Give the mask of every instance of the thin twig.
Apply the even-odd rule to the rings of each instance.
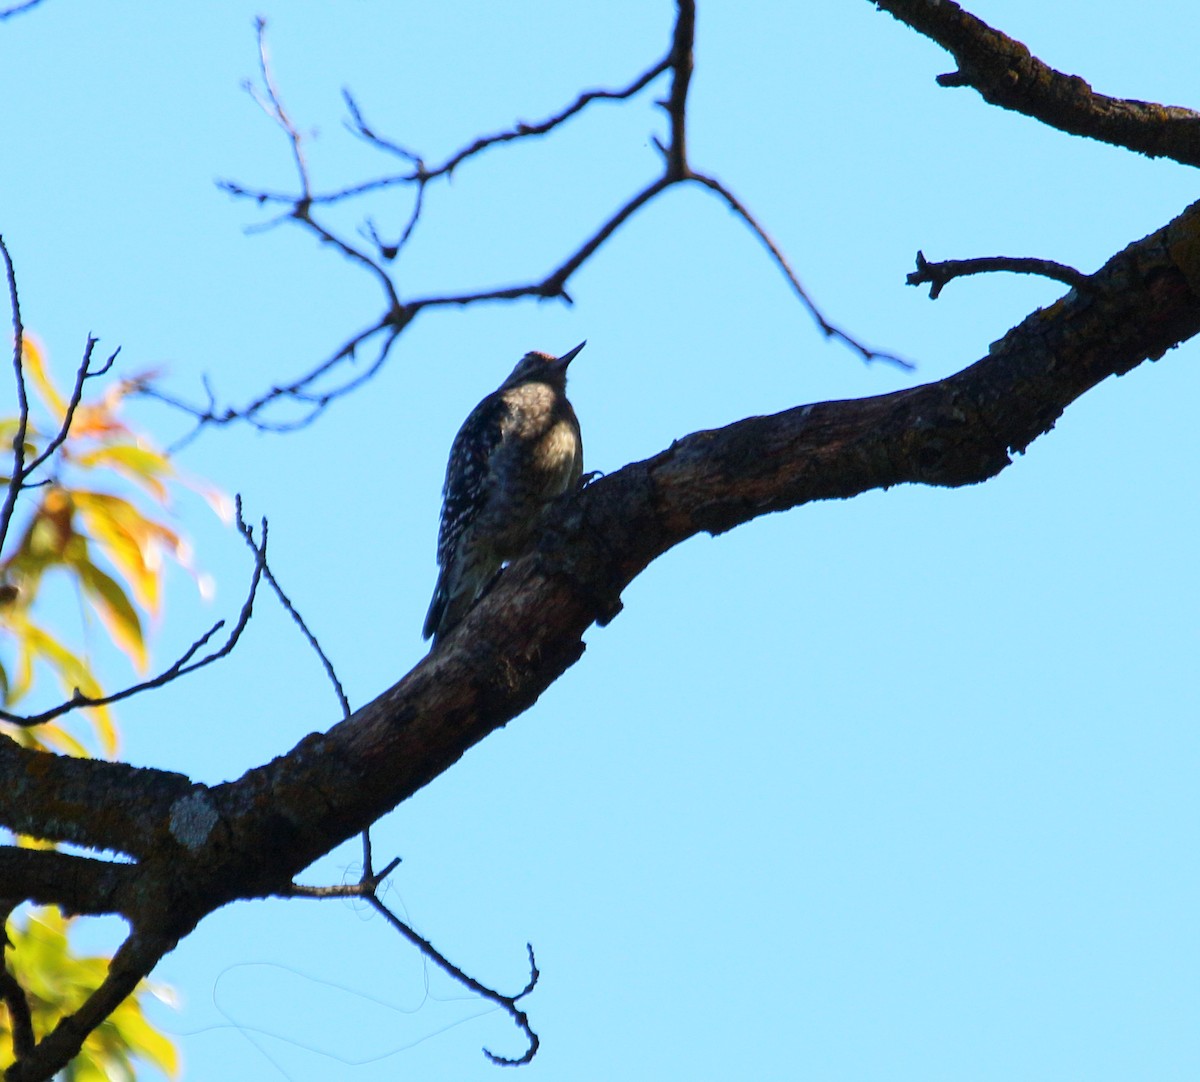
[[[263,572],[283,606],[318,656],[335,691],[345,719],[352,713],[347,696],[332,664],[316,638],[278,582],[265,559],[266,537],[266,521],[263,519],[263,540],[261,548],[254,538],[252,529],[242,520],[240,499],[239,498],[237,518],[238,530],[248,546],[255,552],[258,559],[262,562]]]
[[[527,1051],[520,1058],[511,1058],[498,1055],[484,1047],[484,1054],[493,1063],[504,1066],[517,1066],[529,1063],[537,1052],[540,1042],[538,1035],[533,1031],[526,1012],[517,1006],[519,1000],[533,991],[540,976],[532,945],[527,943],[531,977],[521,991],[509,997],[477,981],[447,959],[432,944],[399,918],[372,893],[365,900],[387,920],[391,925],[437,965],[461,983],[504,1009],[524,1033],[528,1042]]]
[[[317,899],[340,898],[360,898],[366,901],[428,958],[459,982],[507,1011],[526,1036],[528,1047],[523,1056],[514,1058],[500,1056],[484,1048],[484,1054],[495,1064],[507,1066],[523,1065],[531,1061],[539,1047],[539,1038],[530,1025],[527,1013],[518,1007],[517,1002],[534,990],[540,975],[531,943],[527,945],[531,976],[525,987],[514,995],[508,996],[483,984],[452,963],[426,939],[394,914],[378,897],[378,888],[401,861],[396,857],[378,873],[373,871],[369,830],[363,832],[364,871],[357,883],[322,886],[311,886],[293,883],[278,893],[280,897]]]
[[[303,137],[291,120],[284,108],[273,77],[266,40],[266,20],[259,15],[255,21],[261,75],[266,93],[265,99],[250,83],[246,85],[247,92],[280,127],[288,137],[293,157],[302,186],[302,201],[308,201],[311,196],[309,177],[303,149]]]
[[[0,235],[0,254],[5,264],[14,335],[13,362],[19,409],[18,424],[13,440],[13,465],[0,514],[0,550],[5,543],[15,509],[16,501],[25,478],[25,443],[28,430],[29,406],[23,364],[24,336],[15,271],[9,251],[4,239]]]
[[[930,299],[937,299],[945,285],[955,278],[982,273],[1007,272],[1038,275],[1059,281],[1083,292],[1092,288],[1089,276],[1068,265],[1033,257],[983,257],[930,263],[920,250],[916,257],[917,270],[906,275],[906,284],[914,286],[930,284]]]
[[[222,186],[233,194],[291,206],[273,224],[294,219],[374,276],[385,292],[388,308],[372,325],[359,332],[324,361],[287,386],[275,386],[243,407],[218,410],[191,405],[150,388],[145,393],[190,414],[196,424],[181,440],[189,443],[204,427],[243,421],[262,431],[285,432],[310,425],[330,403],[373,377],[386,360],[393,342],[423,309],[532,298],[573,301],[566,287],[573,275],[633,214],[674,185],[694,180],[716,192],[759,238],[823,333],[850,348],[866,361],[886,360],[908,369],[913,365],[895,355],[868,347],[828,319],[811,300],[777,243],[720,180],[692,169],[687,152],[687,102],[694,64],[696,0],[676,0],[677,12],[668,53],[622,89],[585,91],[566,107],[539,123],[519,123],[510,129],[475,139],[437,166],[428,168],[420,154],[382,135],[367,121],[360,105],[348,91],[342,91],[351,119],[349,127],[356,136],[413,166],[410,171],[321,194],[313,193],[300,149],[300,135],[282,106],[259,26],[261,63],[265,90],[259,102],[288,135],[295,150],[301,190],[300,196],[250,189],[224,181]],[[661,105],[670,120],[667,144],[653,138],[664,158],[663,172],[606,218],[578,248],[544,278],[516,285],[401,300],[397,287],[381,263],[395,260],[422,218],[424,189],[433,178],[449,176],[458,165],[498,144],[548,134],[598,100],[628,100],[666,72],[672,72],[670,88]],[[396,244],[387,243],[370,218],[363,234],[374,246],[378,260],[342,238],[313,217],[317,205],[335,203],[400,184],[416,184],[417,198]],[[374,364],[363,374],[321,391],[312,390],[317,381],[352,357],[358,345],[385,331],[388,335]],[[304,408],[298,418],[275,421],[266,411],[286,400]]]
[[[25,469],[26,476],[30,475],[50,458],[65,441],[70,432],[76,412],[82,400],[84,384],[87,380],[107,373],[112,367],[120,351],[119,347],[110,355],[105,364],[94,372],[90,370],[91,357],[98,340],[89,335],[87,340],[83,357],[77,369],[74,386],[62,421],[56,434],[38,456]]]
[[[412,172],[383,177],[324,193],[312,193],[308,199],[314,205],[335,203],[395,186],[427,182],[438,177],[449,176],[462,163],[497,145],[549,133],[597,101],[617,101],[631,99],[671,66],[669,54],[634,79],[629,85],[617,90],[598,89],[583,92],[565,108],[541,121],[533,123],[519,122],[510,129],[477,138],[451,154],[439,165],[426,167],[421,156],[378,134],[362,119],[361,109],[348,91],[342,91],[354,123],[347,127],[356,135],[375,146],[409,160],[415,167]],[[296,197],[287,193],[250,189],[230,181],[220,181],[219,186],[230,194],[263,203],[295,204]]]
[[[799,280],[784,253],[744,204],[718,179],[700,173],[692,173],[689,178],[708,188],[720,196],[734,212],[762,242],[789,283],[798,298],[827,338],[835,338],[856,352],[867,362],[881,360],[889,362],[910,371],[915,367],[911,362],[890,353],[870,348],[830,321],[810,297]]]

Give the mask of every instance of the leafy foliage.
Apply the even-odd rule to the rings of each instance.
[[[0,692],[9,711],[31,692],[39,667],[53,674],[68,699],[76,692],[95,698],[103,693],[90,661],[35,618],[34,609],[47,577],[63,574],[76,589],[85,621],[90,613],[98,618],[109,638],[141,672],[148,663],[143,615],[154,617],[160,610],[165,554],[187,568],[190,554],[183,538],[161,518],[169,503],[170,485],[180,480],[167,457],[119,417],[124,399],[149,378],[144,376],[117,382],[97,398],[79,403],[65,438],[45,464],[34,504],[15,544],[0,562],[0,632],[7,641],[0,657]],[[49,376],[41,347],[27,337],[24,352],[24,368],[52,426],[30,419],[26,456],[35,457],[60,429],[70,407]],[[61,724],[47,724],[36,729],[2,727],[22,743],[84,756],[84,744]],[[118,738],[110,712],[104,706],[85,708],[102,753],[114,755]],[[0,434],[17,432],[17,419],[0,420]],[[143,497],[136,503],[130,486]]]
[[[105,694],[86,652],[74,648],[44,624],[37,611],[46,583],[57,576],[75,588],[85,625],[92,615],[139,672],[149,663],[144,622],[161,611],[165,555],[189,568],[189,549],[180,534],[163,520],[173,484],[181,480],[166,456],[120,418],[123,402],[148,376],[118,381],[94,399],[81,399],[74,411],[52,381],[38,342],[24,338],[23,373],[40,400],[41,412],[27,420],[25,462],[35,461],[49,447],[53,451],[19,495],[31,503],[0,563],[0,694],[9,712],[31,693],[40,671],[51,673],[68,699],[78,693],[93,699]],[[105,977],[109,959],[74,955],[68,938],[72,921],[55,909],[31,908],[9,923],[4,960],[27,996],[35,1032],[42,1035],[78,1008]],[[154,1065],[172,1077],[179,1073],[175,1046],[147,1020],[142,1007],[145,993],[164,994],[146,981],[87,1038],[82,1051],[61,1076],[68,1082],[100,1082],[135,1078],[135,1059]],[[28,727],[0,721],[0,730],[26,746],[89,756],[88,744],[59,721]],[[111,711],[103,705],[83,708],[100,753],[113,756],[119,735]],[[0,1000],[0,1071],[12,1063],[12,1019]],[[10,446],[20,428],[18,417],[0,420],[0,438]],[[221,511],[220,496],[202,487],[201,491]],[[39,845],[35,839],[16,838],[17,845]]]
[[[70,950],[69,933],[72,921],[61,916],[56,909],[39,909],[28,912],[23,920],[10,922],[8,934],[12,947],[9,952],[10,968],[26,994],[36,1033],[47,1033],[62,1017],[75,1011],[104,978],[109,960],[99,956],[78,956]],[[176,1078],[179,1073],[179,1054],[169,1039],[154,1028],[143,1012],[143,996],[148,992],[167,1000],[167,990],[143,981],[134,995],[127,998],[102,1025],[87,1036],[82,1052],[60,1076],[65,1082],[131,1082],[135,1077],[135,1057]],[[12,1064],[11,1041],[0,1042],[0,1072]],[[0,1036],[8,1037],[9,1021],[7,1008],[0,1001]]]

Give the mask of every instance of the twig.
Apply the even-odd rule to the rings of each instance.
[[[726,186],[716,178],[693,172],[689,178],[708,188],[720,196],[734,212],[762,242],[802,303],[827,338],[834,338],[846,345],[868,362],[881,360],[889,362],[910,371],[915,367],[911,362],[890,353],[869,348],[841,328],[830,322],[810,297],[802,285],[783,252],[754,216]]]
[[[0,550],[5,543],[15,509],[16,501],[25,478],[25,443],[28,430],[29,406],[23,366],[24,336],[15,271],[9,251],[4,239],[0,235],[0,254],[5,264],[14,335],[13,362],[19,409],[17,430],[13,438],[13,465],[0,514]]]
[[[63,443],[69,435],[76,411],[81,403],[84,385],[87,380],[107,373],[112,367],[120,351],[119,347],[110,355],[105,364],[94,372],[90,371],[91,356],[98,340],[89,335],[87,340],[83,357],[77,369],[75,381],[66,410],[58,431],[38,457],[26,467],[25,472],[27,477],[48,460]]]
[[[406,159],[415,165],[413,172],[387,176],[328,192],[311,194],[310,201],[314,205],[335,203],[395,186],[425,183],[436,178],[450,175],[462,163],[497,145],[549,133],[597,101],[617,101],[631,99],[670,67],[670,54],[646,70],[625,87],[618,90],[597,89],[584,92],[565,108],[541,121],[533,123],[519,122],[510,129],[477,138],[451,154],[438,166],[426,167],[421,156],[377,134],[363,119],[360,106],[348,91],[342,91],[353,121],[348,127],[351,132],[375,146]],[[293,204],[296,197],[286,193],[249,189],[230,181],[220,181],[219,186],[231,194],[264,203]]]
[[[442,969],[467,987],[506,1010],[526,1036],[528,1048],[520,1058],[511,1058],[498,1055],[484,1047],[484,1054],[493,1063],[504,1066],[517,1066],[529,1063],[536,1054],[541,1041],[530,1025],[527,1013],[516,1005],[519,1000],[533,991],[540,976],[532,945],[527,943],[531,977],[522,990],[514,995],[507,996],[477,981],[447,959],[432,944],[394,914],[373,894],[365,898],[395,929]]]
[[[319,899],[338,898],[360,898],[366,901],[423,954],[455,979],[478,994],[505,1009],[527,1037],[528,1048],[520,1058],[502,1057],[484,1048],[484,1054],[495,1064],[507,1066],[523,1065],[531,1061],[539,1048],[539,1038],[530,1025],[527,1013],[518,1007],[518,1001],[534,990],[540,975],[531,943],[527,945],[531,976],[525,987],[514,995],[508,996],[483,984],[452,963],[426,939],[394,914],[378,897],[378,888],[400,863],[400,858],[395,858],[377,873],[373,869],[369,830],[363,832],[364,871],[358,883],[323,886],[312,886],[292,883],[278,894],[282,897]]]
[[[1089,276],[1068,265],[1032,257],[981,257],[930,263],[919,250],[916,257],[917,270],[908,274],[906,280],[907,285],[917,286],[928,283],[930,287],[930,299],[937,299],[945,285],[955,278],[982,273],[1007,272],[1038,275],[1056,280],[1082,291],[1090,290],[1092,286]]]
[[[365,871],[362,879],[355,883],[318,886],[292,883],[282,894],[283,897],[320,899],[333,898],[367,898],[373,895],[378,888],[401,862],[401,857],[396,857],[377,873],[371,872],[369,859],[364,865]],[[369,832],[363,832],[364,845],[369,847]]]
[[[303,149],[303,137],[293,123],[284,108],[273,78],[266,41],[266,20],[259,15],[255,21],[261,75],[266,93],[264,98],[248,81],[245,85],[246,91],[277,124],[287,134],[302,187],[302,201],[310,200],[310,184]]]
[[[283,606],[318,656],[335,691],[345,719],[351,715],[351,709],[347,696],[331,662],[321,647],[318,641],[278,582],[266,561],[266,519],[262,522],[263,541],[261,546],[255,541],[252,530],[242,519],[240,497],[238,503],[237,524],[238,530],[248,546],[254,551],[263,569],[263,573]]]
[[[693,170],[687,152],[687,101],[694,65],[696,0],[676,0],[677,14],[668,53],[619,90],[586,90],[560,111],[537,123],[519,123],[504,131],[477,138],[432,168],[413,150],[379,134],[349,91],[343,91],[353,134],[386,153],[405,160],[410,170],[324,193],[313,193],[298,130],[285,111],[269,64],[261,20],[258,25],[260,62],[265,90],[254,96],[289,137],[299,173],[300,195],[252,189],[227,181],[220,184],[229,193],[262,203],[286,203],[291,209],[270,224],[295,220],[377,278],[388,304],[380,317],[302,377],[285,386],[275,386],[243,407],[217,410],[210,399],[207,409],[152,389],[143,392],[189,414],[196,423],[180,443],[190,442],[204,427],[244,421],[263,431],[284,432],[310,425],[331,402],[373,377],[388,357],[392,343],[423,309],[532,298],[573,301],[566,288],[571,277],[632,215],[675,184],[695,181],[718,193],[760,239],[824,334],[844,344],[868,362],[880,358],[910,369],[912,364],[894,355],[868,347],[829,320],[812,301],[777,244],[744,205],[717,178]],[[398,288],[382,264],[398,256],[422,218],[426,185],[437,177],[449,177],[458,165],[500,144],[548,134],[599,100],[628,100],[667,72],[673,73],[667,96],[659,103],[670,120],[667,142],[653,138],[664,160],[662,173],[610,214],[570,256],[542,278],[516,285],[402,300]],[[399,185],[417,185],[415,201],[396,243],[388,243],[368,217],[362,234],[373,244],[378,259],[338,235],[315,218],[314,209]],[[375,362],[365,373],[320,392],[312,390],[313,384],[352,357],[358,345],[381,333],[388,334]],[[267,410],[285,401],[304,407],[298,419],[270,420]]]

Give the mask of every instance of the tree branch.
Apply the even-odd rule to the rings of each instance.
[[[1058,130],[1112,144],[1153,157],[1167,157],[1186,165],[1200,166],[1200,113],[1189,109],[1097,94],[1084,79],[1057,71],[1032,55],[1026,46],[996,30],[951,0],[870,0],[874,4],[943,47],[954,56],[959,70],[938,77],[938,84],[945,87],[972,86],[989,103],[1033,117]]]
[[[136,875],[136,866],[60,852],[0,845],[0,881],[5,898],[17,901],[29,901],[42,905],[56,905],[66,913],[94,915],[125,912],[121,893],[132,888]]]
[[[28,430],[29,406],[23,366],[24,333],[14,266],[4,238],[0,235],[0,256],[4,261],[14,336],[13,353],[13,364],[19,411],[17,429],[12,442],[13,466],[0,511],[0,549],[6,541],[17,499],[25,479],[25,444]]]
[[[7,933],[7,923],[17,902],[13,897],[0,898],[0,1003],[7,1007],[9,1027],[12,1034],[13,1059],[19,1059],[32,1053],[35,1043],[35,1039],[29,1002],[24,990],[13,973],[8,970],[5,958],[12,945]]]
[[[918,251],[916,259],[917,270],[906,275],[906,284],[914,286],[930,283],[930,299],[937,299],[945,285],[955,278],[982,273],[1007,272],[1038,275],[1062,282],[1074,288],[1087,290],[1091,288],[1088,276],[1072,267],[1049,260],[1027,257],[979,257],[962,260],[952,260],[930,263],[922,252]]]
[[[427,940],[399,918],[372,893],[366,899],[396,930],[447,973],[482,997],[495,1003],[507,1011],[527,1038],[527,1050],[518,1058],[501,1057],[484,1047],[484,1054],[492,1063],[503,1066],[517,1066],[529,1063],[536,1054],[541,1040],[531,1027],[527,1013],[517,1005],[520,999],[532,992],[540,977],[532,945],[526,944],[530,968],[530,978],[522,990],[511,996],[498,992],[473,978],[451,962]]]
[[[151,853],[170,834],[173,809],[182,804],[185,811],[196,786],[184,775],[152,768],[138,768],[122,763],[76,758],[21,747],[14,739],[0,734],[0,825],[14,832],[55,842],[68,842],[100,851],[110,850],[138,857]]]
[[[16,15],[22,14],[40,5],[44,0],[24,0],[22,2],[6,6],[0,9],[0,20],[6,20]]]

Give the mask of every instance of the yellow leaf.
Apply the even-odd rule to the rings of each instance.
[[[139,603],[150,612],[157,612],[159,600],[159,574],[162,563],[162,553],[165,548],[178,559],[185,549],[178,535],[163,525],[147,518],[132,504],[118,497],[102,493],[76,491],[74,495],[76,504],[92,537],[103,547],[106,555],[130,585]]]
[[[146,651],[140,618],[129,599],[117,582],[85,558],[71,561],[85,594],[92,603],[104,624],[121,650],[131,657],[139,671],[144,671],[147,663]]]
[[[22,361],[25,372],[29,376],[43,401],[59,421],[65,416],[67,406],[65,401],[54,386],[46,370],[44,354],[40,344],[35,337],[26,332],[23,337],[23,346]]]
[[[100,447],[72,458],[76,464],[85,468],[110,468],[120,473],[142,487],[161,503],[166,503],[168,499],[167,487],[160,478],[170,478],[173,474],[172,467],[164,455],[147,447],[126,443]]]

